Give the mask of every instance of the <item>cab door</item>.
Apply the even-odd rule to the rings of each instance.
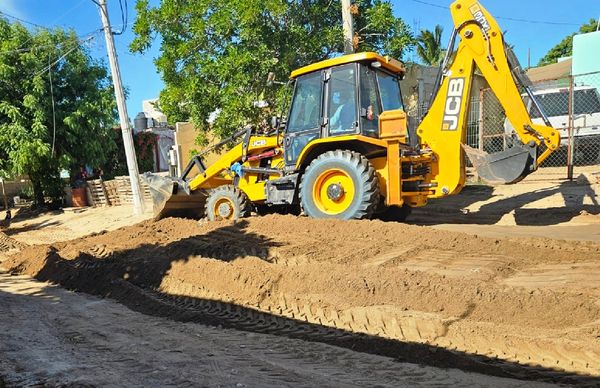
[[[323,74],[321,70],[298,77],[296,80],[292,102],[289,114],[284,139],[284,143],[285,163],[288,168],[295,166],[297,160],[305,146],[311,141],[321,137],[322,125],[322,114]]]

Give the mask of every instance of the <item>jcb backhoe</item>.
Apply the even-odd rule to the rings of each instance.
[[[271,134],[261,135],[250,129],[237,133],[241,142],[222,155],[217,162],[207,166],[201,156],[194,157],[180,178],[175,179],[146,175],[154,196],[156,216],[205,216],[210,220],[242,218],[257,208],[287,209],[297,206],[308,216],[320,218],[358,219],[371,218],[378,212],[393,213],[402,220],[412,208],[425,205],[429,199],[458,194],[465,185],[465,151],[482,179],[513,184],[529,174],[559,146],[559,133],[546,121],[546,126],[534,124],[522,100],[518,84],[528,93],[536,108],[545,117],[529,88],[530,84],[514,55],[504,42],[501,30],[490,14],[476,0],[457,0],[450,7],[455,26],[445,58],[441,66],[430,108],[411,139],[407,130],[407,116],[403,108],[399,82],[406,72],[401,62],[369,52],[347,55],[312,64],[292,72],[293,92],[289,113],[281,135],[277,124]],[[485,79],[503,107],[518,136],[512,147],[499,153],[487,154],[464,145],[472,80],[476,68]],[[196,176],[188,177],[195,166],[200,170]]]

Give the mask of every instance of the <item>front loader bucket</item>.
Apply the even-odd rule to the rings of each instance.
[[[535,163],[537,156],[537,150],[536,146],[528,146],[521,144],[517,144],[511,148],[500,152],[489,154],[481,150],[462,144],[463,148],[477,171],[479,177],[488,183],[501,184],[509,184],[518,182],[536,169]]]
[[[184,181],[176,178],[168,177],[150,173],[144,173],[143,178],[149,186],[153,201],[154,219],[157,220],[168,217],[195,218],[202,218],[205,212],[206,192],[199,190],[193,192],[189,192]]]

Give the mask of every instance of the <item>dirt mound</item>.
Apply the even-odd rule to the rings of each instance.
[[[25,248],[2,264],[13,271],[60,283],[68,287],[128,301],[142,311],[184,317],[200,310],[214,314],[212,323],[230,316],[240,317],[238,307],[354,333],[364,333],[388,340],[416,343],[516,362],[600,376],[600,303],[600,245],[589,242],[570,242],[546,239],[500,239],[480,237],[416,226],[376,221],[353,221],[321,220],[271,215],[233,223],[217,222],[212,223],[175,219],[147,222],[66,242]]]

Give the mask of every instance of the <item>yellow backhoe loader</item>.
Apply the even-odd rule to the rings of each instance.
[[[415,134],[409,135],[399,84],[405,73],[403,64],[393,59],[369,52],[346,55],[306,66],[292,72],[293,94],[289,111],[281,134],[279,123],[275,123],[271,133],[259,134],[250,128],[235,134],[241,141],[211,165],[206,165],[200,155],[193,158],[180,178],[174,179],[150,174],[146,176],[155,200],[155,214],[157,218],[168,216],[206,216],[209,220],[232,219],[246,216],[256,209],[301,209],[308,216],[320,218],[358,219],[371,218],[378,212],[390,213],[402,220],[412,208],[425,205],[429,199],[458,194],[465,185],[465,153],[469,156],[480,177],[488,181],[514,183],[534,171],[560,144],[559,134],[546,119],[545,126],[534,124],[522,99],[520,87],[528,93],[536,108],[545,117],[529,88],[530,83],[511,50],[504,42],[502,31],[490,14],[476,0],[457,0],[450,7],[455,27],[437,79],[431,104]],[[464,145],[472,81],[476,68],[485,79],[503,107],[518,136],[511,148],[491,155]],[[189,177],[196,167],[197,175]]]

